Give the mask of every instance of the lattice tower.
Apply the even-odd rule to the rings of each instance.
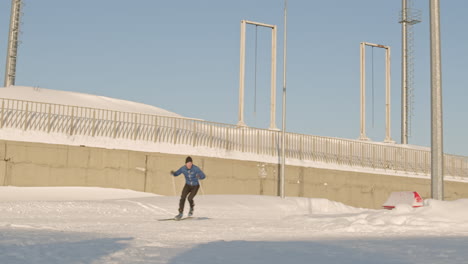
[[[402,74],[406,75],[406,83],[402,83],[402,86],[406,87],[406,91],[402,96],[406,98],[402,102],[406,102],[406,107],[402,105],[403,111],[403,120],[406,120],[406,124],[402,124],[402,127],[406,127],[406,131],[402,132],[402,137],[411,135],[411,130],[412,120],[414,116],[414,104],[415,100],[414,85],[414,31],[413,26],[421,21],[421,11],[417,9],[413,8],[413,4],[412,0],[403,0],[403,7],[400,13],[399,23],[404,24],[403,29],[403,38],[406,39],[406,52],[402,49],[402,64],[403,70]],[[407,144],[407,137],[403,142]],[[405,58],[405,52],[406,54],[406,61]]]
[[[18,39],[20,31],[21,8],[23,4],[23,0],[12,0],[12,4],[10,21],[10,25],[8,41],[8,46],[6,63],[5,74],[4,87],[16,84],[15,83],[16,72],[17,52],[19,43]]]

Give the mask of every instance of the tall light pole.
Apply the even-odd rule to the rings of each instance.
[[[18,44],[18,40],[20,20],[21,8],[22,0],[12,0],[11,14],[10,19],[10,25],[8,41],[8,48],[7,53],[5,73],[4,86],[6,87],[15,84],[16,70],[16,65]]]
[[[442,93],[441,64],[441,53],[440,30],[440,21],[439,0],[430,0],[430,38],[431,68],[431,187],[432,199],[442,200],[444,199],[443,164],[443,138]]]
[[[408,144],[408,110],[407,106],[408,94],[407,61],[408,55],[407,44],[407,17],[408,11],[407,0],[402,0],[402,10],[400,23],[402,24],[402,52],[401,71],[402,69],[401,78],[402,85],[401,106],[401,144]]]
[[[285,141],[286,119],[286,60],[287,28],[287,0],[285,0],[284,5],[284,27],[283,50],[283,83],[282,106],[282,125],[281,154],[280,177],[280,194],[281,198],[285,198],[285,145],[286,147]]]

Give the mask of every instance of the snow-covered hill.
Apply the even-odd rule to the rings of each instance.
[[[76,187],[0,187],[0,263],[163,263],[237,264],[242,263],[270,264],[275,263],[373,263],[468,263],[468,199],[448,202],[431,200],[425,200],[425,207],[415,209],[402,205],[391,211],[354,208],[332,201],[320,199],[239,195],[200,195],[196,197],[196,213],[193,219],[181,221],[157,221],[175,215],[179,197],[171,196],[162,196],[126,190]]]
[[[135,102],[95,95],[79,93],[75,92],[54,90],[42,88],[19,86],[10,86],[8,87],[0,87],[0,98],[5,98],[29,101],[68,105],[95,108],[112,110],[116,111],[142,113],[147,114],[167,116],[182,117],[175,113],[153,106]]]

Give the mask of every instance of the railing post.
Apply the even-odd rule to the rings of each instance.
[[[403,157],[404,170],[407,174],[408,172],[408,154],[407,156],[408,152],[407,154],[408,151],[404,151],[404,156],[403,154],[404,158]],[[401,148],[400,151],[402,151]]]
[[[384,148],[384,168],[385,170],[390,167],[389,166],[387,159],[387,148]]]
[[[313,161],[316,161],[316,157],[315,142],[316,138],[314,137],[312,137],[312,139],[310,143],[311,145],[311,157]]]
[[[459,175],[461,177],[463,177],[463,169],[462,171],[463,165],[461,158],[459,161],[460,161],[459,164],[460,164]]]
[[[414,153],[413,162],[414,172],[417,173],[419,169],[418,170],[417,163],[418,163],[417,160],[418,154],[417,156],[418,152],[419,151],[415,151]]]
[[[328,162],[329,162],[329,152],[330,154],[329,147],[329,141],[327,137],[325,140],[325,161]]]
[[[461,177],[465,177],[463,173],[463,159],[460,159],[460,175]]]
[[[244,144],[245,144],[244,140],[245,132],[243,128],[239,128],[241,129],[241,150],[244,154],[245,150]]]
[[[72,107],[72,110],[70,124],[70,135],[73,135],[73,131],[74,115],[74,107]]]
[[[429,166],[431,165],[428,162],[429,159],[430,161],[430,152],[428,151],[424,151],[422,159],[423,159],[423,169],[424,173],[430,175],[431,170]]]
[[[452,157],[450,157],[449,160],[450,160],[450,164],[452,173],[452,176],[456,176],[455,171],[456,171],[455,166],[456,168],[455,163],[455,159]]]
[[[133,140],[136,140],[137,138],[138,120],[138,115],[136,114],[134,114],[134,127],[133,136]]]
[[[270,145],[269,150],[270,148],[270,155],[274,156],[275,154],[274,140],[275,140],[274,134],[270,132],[271,130],[267,133],[271,133],[271,138]]]
[[[193,123],[193,140],[192,138],[193,142],[192,143],[195,148],[196,145],[197,136],[196,138],[197,131],[196,123],[194,120]]]
[[[338,164],[341,164],[339,165],[343,164],[342,155],[342,148],[343,142],[338,142],[338,151],[337,160]]]
[[[303,160],[303,135],[300,135],[299,148],[299,159],[302,160]]]
[[[175,123],[174,128],[174,135],[173,133],[174,140],[174,144],[177,144],[177,131],[178,119],[174,119],[174,125]]]
[[[364,167],[365,150],[365,145],[363,144],[361,144],[361,156],[360,154],[361,159],[360,164],[361,162],[360,166],[363,167]]]
[[[377,146],[373,145],[372,150],[372,168],[374,168],[375,170],[376,166],[376,156],[375,151],[376,147]]]
[[[157,133],[158,127],[158,117],[156,116],[154,116],[154,126],[153,141],[156,142],[157,142],[157,137],[158,137]]]
[[[50,133],[51,129],[51,110],[52,106],[50,105],[49,104],[48,113],[48,133]]]
[[[259,148],[260,142],[259,130],[257,128],[256,133],[256,153],[258,156],[260,148],[260,146]]]
[[[4,124],[4,99],[2,99],[2,107],[1,122],[1,128],[3,128]]]
[[[116,138],[117,134],[117,127],[116,123],[117,117],[117,113],[115,110],[113,120],[113,138]]]
[[[210,148],[214,147],[213,146],[213,125],[210,125]]]
[[[93,109],[93,120],[92,133],[92,137],[95,137],[96,131],[96,111],[97,110]]]
[[[26,110],[25,115],[24,126],[24,130],[27,130],[27,124],[29,112],[29,105],[30,104],[26,103]]]
[[[226,139],[225,143],[226,141],[226,147],[225,145],[226,150],[229,150],[229,127],[226,127]]]

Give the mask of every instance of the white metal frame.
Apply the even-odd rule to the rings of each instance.
[[[375,47],[382,48],[386,49],[386,56],[385,60],[386,70],[386,81],[385,79],[386,87],[386,136],[384,142],[389,143],[395,143],[391,138],[391,125],[390,112],[391,108],[390,91],[390,47],[384,45],[376,44],[365,42],[361,42],[360,45],[360,87],[361,97],[360,114],[361,118],[360,127],[360,140],[370,140],[366,135],[366,116],[365,109],[366,102],[365,98],[366,93],[365,66],[365,46],[370,46]]]
[[[276,59],[277,49],[276,45],[277,39],[277,26],[245,20],[241,20],[240,39],[240,58],[239,91],[239,109],[238,118],[239,116],[238,126],[246,126],[244,119],[244,101],[245,79],[245,54],[246,24],[250,24],[258,26],[267,27],[272,29],[271,56],[271,91],[270,114],[270,129],[274,130],[278,130],[276,123]]]

